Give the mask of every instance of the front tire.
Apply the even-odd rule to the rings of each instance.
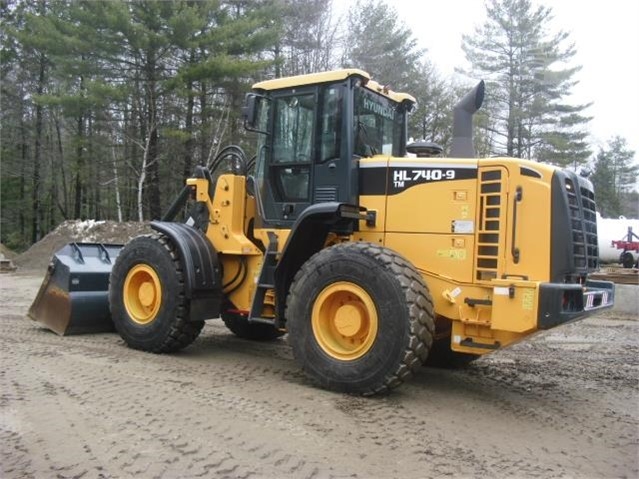
[[[188,321],[189,303],[185,295],[185,287],[182,267],[174,246],[166,236],[156,234],[134,238],[121,251],[110,274],[109,301],[113,321],[117,331],[129,347],[136,349],[157,353],[164,353],[177,351],[191,344],[201,332],[205,321]]]
[[[421,276],[411,264],[395,252],[374,244],[359,242],[340,244],[320,251],[304,264],[295,277],[288,297],[286,315],[289,338],[295,358],[311,379],[321,387],[338,391],[368,395],[384,392],[398,386],[412,375],[426,359],[432,342],[434,326],[432,301]]]

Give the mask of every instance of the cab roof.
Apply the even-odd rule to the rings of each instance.
[[[260,82],[253,85],[253,90],[264,90],[269,91],[308,85],[344,80],[350,77],[357,77],[361,78],[363,86],[368,89],[400,103],[406,100],[415,104],[416,100],[411,94],[395,92],[373,80],[367,72],[359,69],[341,69],[335,70],[295,76],[285,77]]]

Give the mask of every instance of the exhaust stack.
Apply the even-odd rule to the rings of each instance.
[[[472,118],[474,114],[481,106],[483,102],[485,85],[483,79],[457,103],[454,108],[453,133],[453,137],[452,144],[449,156],[456,158],[472,158],[476,156],[474,148],[472,130]]]

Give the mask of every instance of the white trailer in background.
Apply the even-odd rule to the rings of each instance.
[[[635,265],[639,256],[639,252],[635,249],[630,248],[624,249],[619,247],[619,242],[629,242],[635,245],[639,244],[639,219],[629,219],[622,216],[618,218],[603,218],[597,212],[597,223],[598,237],[599,257],[601,263],[620,263],[627,267]],[[632,233],[631,238],[627,237]]]

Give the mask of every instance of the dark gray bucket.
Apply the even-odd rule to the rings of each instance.
[[[91,243],[69,243],[55,253],[44,280],[36,297],[28,312],[28,316],[60,335],[106,332],[113,331],[114,327],[110,315],[108,299],[109,276],[113,265],[123,245]]]

